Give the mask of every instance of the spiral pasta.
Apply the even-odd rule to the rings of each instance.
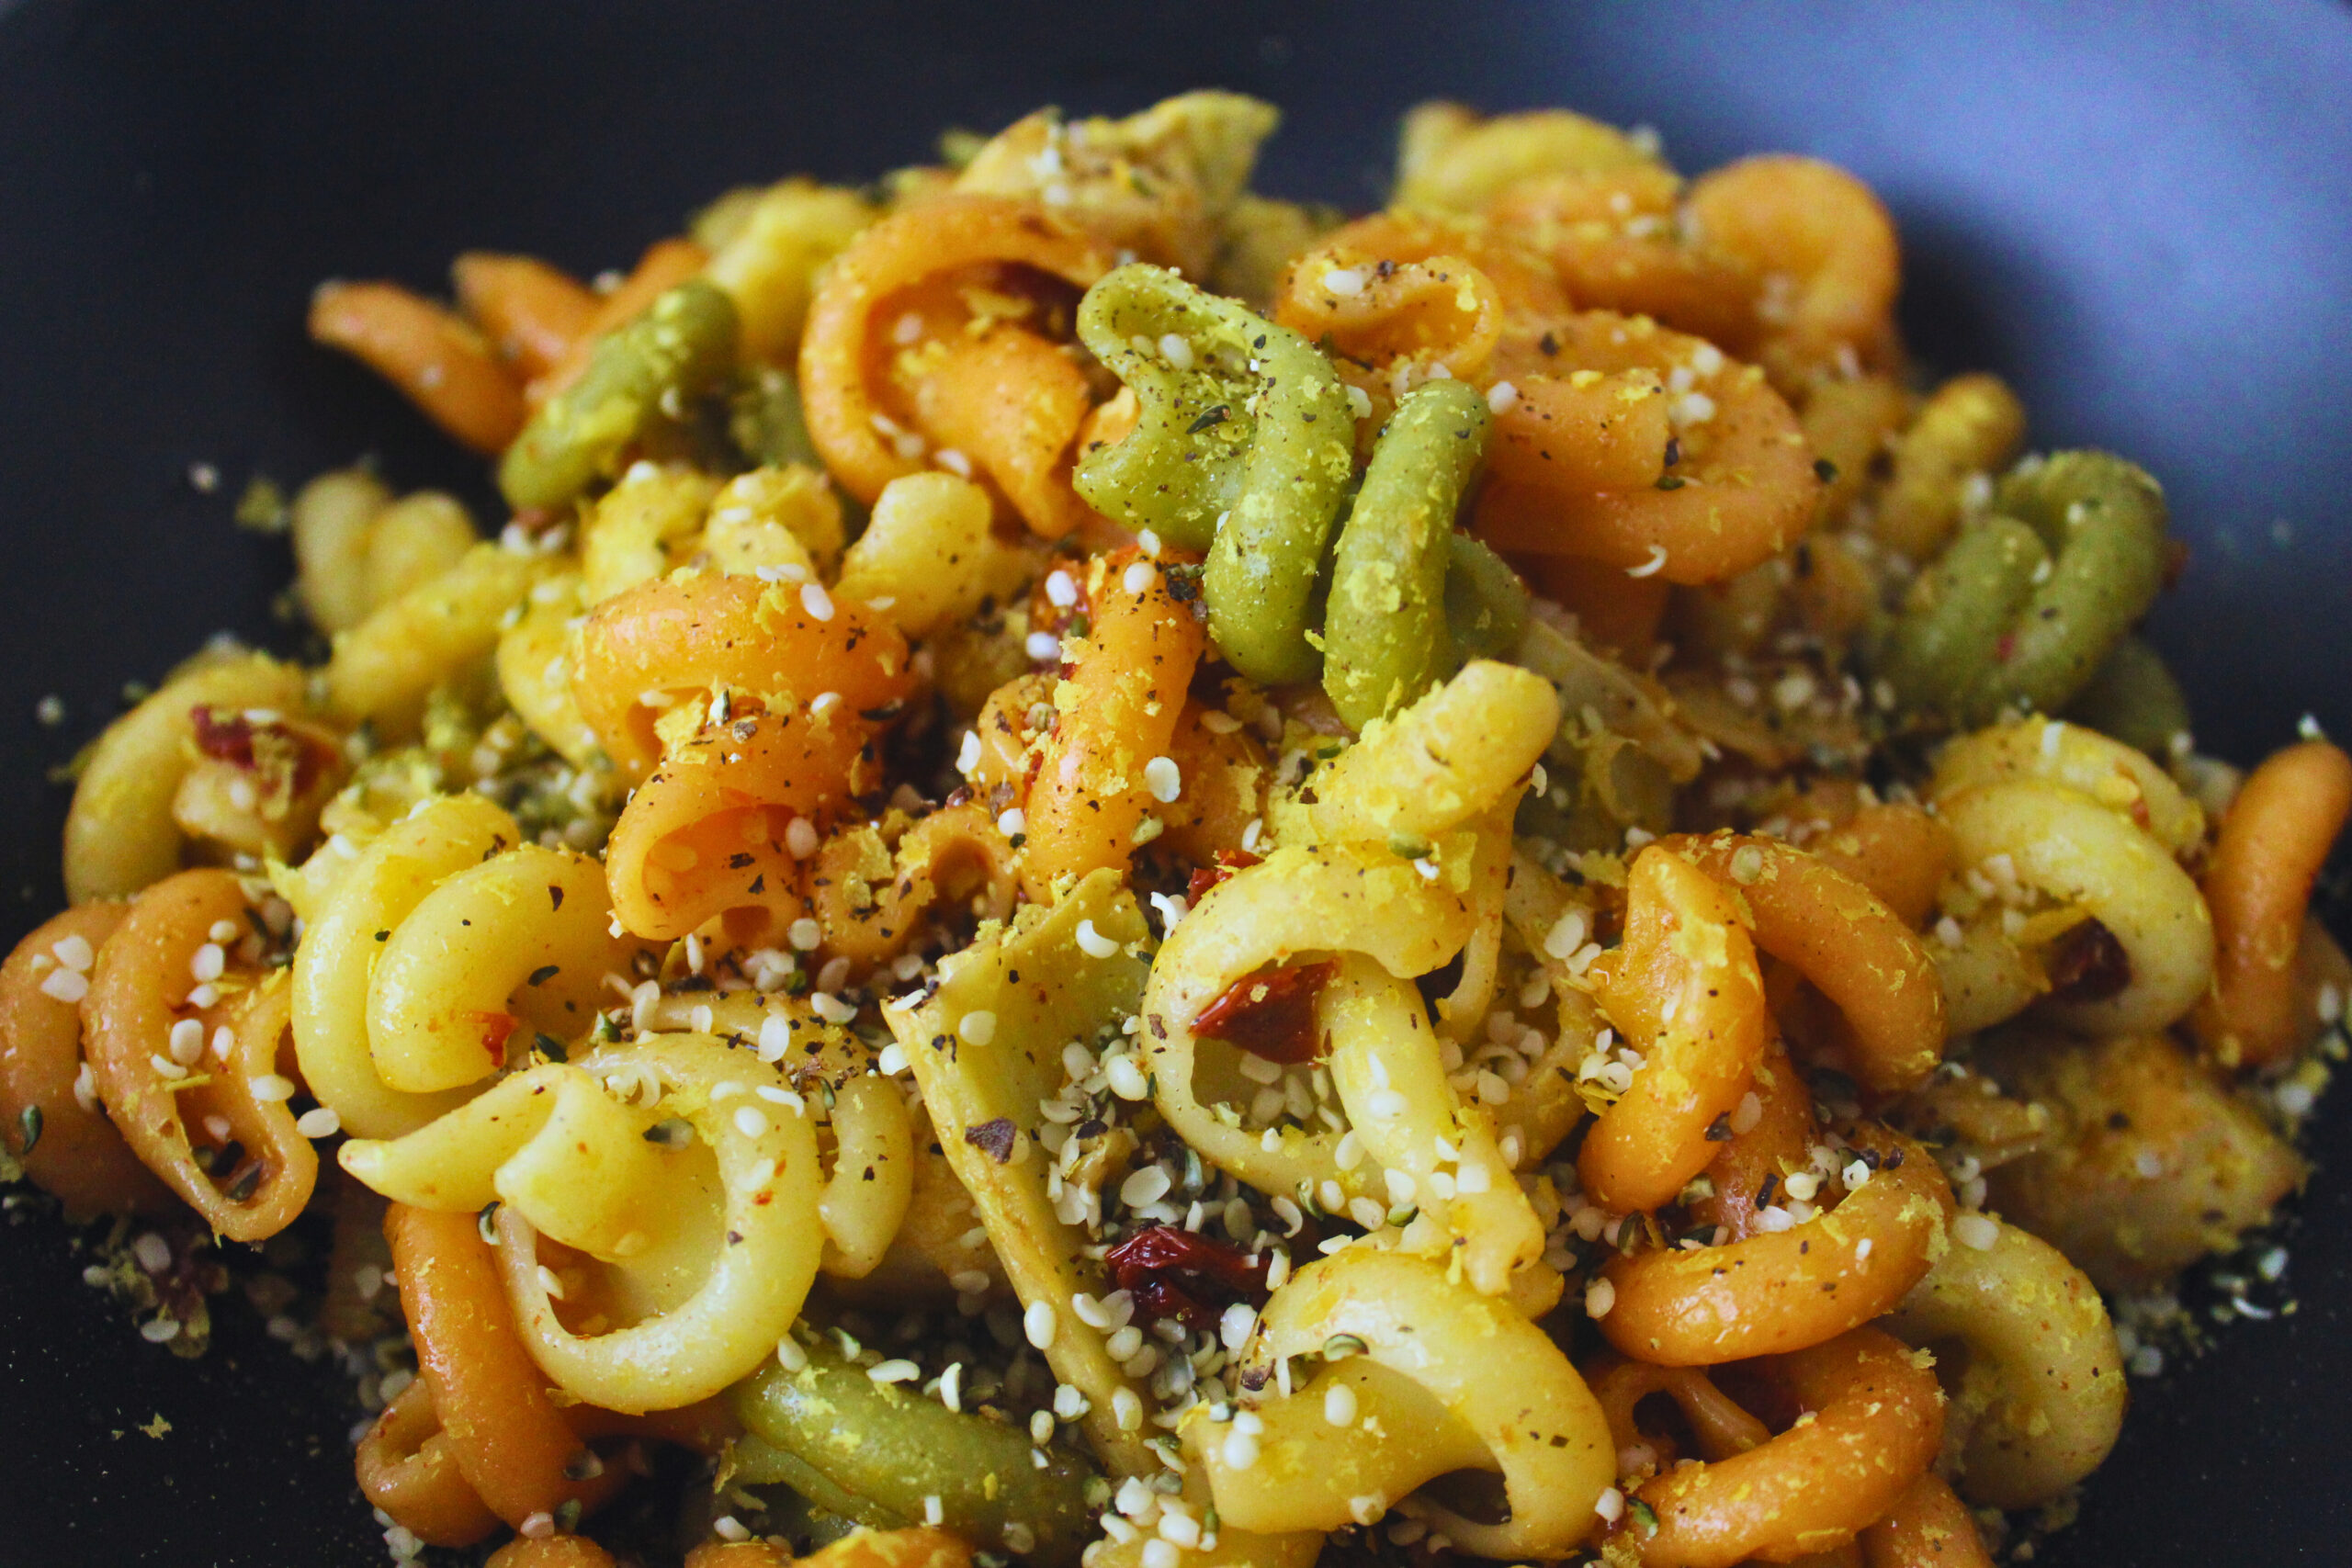
[[[440,1120],[392,1142],[347,1145],[343,1161],[361,1180],[401,1203],[469,1216],[496,1198],[506,1294],[530,1357],[572,1394],[608,1409],[628,1412],[680,1408],[719,1392],[774,1351],[815,1276],[820,1244],[818,1152],[811,1121],[777,1074],[704,1036],[649,1036],[624,1051],[592,1052],[574,1066],[547,1066],[515,1077]],[[567,1325],[556,1303],[567,1294],[537,1260],[542,1236],[615,1267],[611,1309],[635,1317],[619,1327],[605,1311],[601,1329]],[[634,1087],[647,1074],[662,1087],[652,1105],[619,1102],[598,1077],[618,1073]],[[661,1112],[686,1122],[695,1139],[675,1148],[647,1139]]]
[[[2024,1555],[2118,1442],[2126,1391],[2188,1337],[2184,1270],[2238,1247],[2258,1263],[2209,1277],[2249,1317],[2286,1261],[2256,1235],[2312,1169],[2292,1142],[2334,1069],[2352,976],[2315,895],[2352,804],[2352,762],[2312,730],[2247,775],[2196,750],[2185,699],[2136,627],[2182,559],[2154,477],[2104,452],[2027,457],[2023,406],[1990,375],[1917,382],[1892,318],[1901,246],[1878,197],[1830,164],[1772,154],[1683,178],[1645,134],[1558,112],[1414,111],[1389,209],[1356,218],[1248,190],[1271,106],[1199,92],[1114,121],[1038,112],[858,190],[795,179],[730,191],[594,287],[527,255],[459,256],[455,312],[390,285],[330,286],[312,321],[496,464],[511,518],[485,543],[458,502],[348,468],[305,486],[289,512],[299,603],[331,649],[315,670],[222,645],[175,671],[78,759],[59,914],[0,964],[0,1178],[29,1177],[88,1231],[85,1276],[134,1305],[147,1340],[198,1354],[241,1244],[268,1244],[246,1292],[303,1354],[328,1344],[369,1410],[354,1468],[394,1557],[480,1544],[510,1568],[1304,1568],[1318,1555],[1912,1568]],[[332,1237],[319,1301],[280,1275],[308,1226]],[[666,1489],[598,1516],[639,1475]]]
[[[1322,1419],[1329,1379],[1351,1376],[1344,1360],[1268,1408],[1272,1415],[1254,1464],[1234,1466],[1224,1445],[1202,1449],[1220,1515],[1255,1532],[1333,1529],[1348,1522],[1368,1523],[1396,1504],[1482,1556],[1539,1556],[1561,1553],[1584,1540],[1600,1524],[1593,1506],[1611,1478],[1611,1443],[1598,1403],[1559,1348],[1510,1310],[1448,1280],[1442,1269],[1425,1260],[1354,1247],[1303,1270],[1270,1304],[1254,1353],[1262,1359],[1322,1355],[1337,1335],[1360,1342],[1363,1360],[1388,1376],[1356,1383],[1358,1421],[1381,1415],[1386,1441],[1357,1425],[1312,1444],[1293,1437]],[[1411,1491],[1437,1474],[1462,1467],[1499,1470],[1511,1514],[1506,1524],[1479,1523]],[[1299,1422],[1284,1418],[1291,1409],[1314,1413]]]
[[[245,884],[225,871],[196,870],[171,876],[141,892],[97,954],[83,1005],[85,1048],[96,1095],[135,1155],[224,1236],[254,1241],[282,1231],[300,1213],[316,1183],[317,1155],[286,1103],[276,1070],[290,1016],[283,976],[261,971],[260,933],[248,916],[254,902]]]

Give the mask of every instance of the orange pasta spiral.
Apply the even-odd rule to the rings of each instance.
[[[1034,900],[1050,898],[1056,881],[1104,868],[1125,869],[1155,802],[1146,771],[1155,759],[1167,757],[1183,709],[1187,689],[1207,643],[1204,625],[1172,592],[1167,570],[1134,552],[1120,552],[1091,562],[1085,593],[1093,613],[1090,632],[1070,661],[1068,684],[1076,691],[1059,705],[1058,717],[1025,799],[1027,845],[1022,860],[1023,886]]]
[[[1628,1092],[1596,1121],[1579,1154],[1578,1169],[1586,1190],[1611,1211],[1651,1210],[1671,1201],[1715,1156],[1706,1133],[1716,1118],[1730,1113],[1748,1089],[1766,1046],[1769,1021],[1755,951],[1734,900],[1719,883],[1672,852],[1654,845],[1639,854],[1629,873],[1625,938],[1622,946],[1594,963],[1595,994],[1611,1022],[1647,1059]]]
[[[293,1086],[277,1073],[290,1022],[290,997],[283,971],[260,968],[254,902],[240,878],[223,870],[194,870],[170,877],[141,893],[99,953],[83,1005],[86,1051],[99,1096],[131,1150],[222,1235],[253,1242],[277,1233],[300,1213],[316,1183],[317,1155],[286,1104]],[[243,1151],[233,1168],[220,1168],[232,1145]],[[200,1161],[192,1137],[201,1133],[208,1156]]]
[[[2213,918],[2216,956],[2213,987],[2191,1021],[2199,1038],[2225,1062],[2262,1065],[2276,1061],[2308,1037],[2310,1021],[2300,1014],[2296,971],[2313,882],[2352,809],[2352,758],[2326,741],[2312,740],[2278,751],[2250,775],[2227,811],[2200,886]]]
[[[83,1023],[78,1003],[96,953],[125,919],[128,905],[98,900],[74,907],[43,923],[26,937],[0,968],[0,1115],[20,1133],[19,1156],[33,1182],[62,1201],[72,1215],[160,1212],[172,1204],[172,1195],[141,1161],[99,1108],[93,1085],[84,1079]],[[40,1135],[26,1148],[21,1137],[29,1111],[37,1118]]]
[[[1631,1515],[1619,1529],[1637,1545],[1645,1568],[1725,1568],[1750,1559],[1784,1562],[1844,1543],[1882,1517],[1926,1470],[1940,1441],[1943,1396],[1923,1359],[1876,1329],[1862,1327],[1816,1347],[1755,1364],[1764,1379],[1795,1406],[1795,1422],[1761,1443],[1739,1437],[1739,1424],[1717,1411],[1712,1427],[1728,1440],[1702,1463],[1677,1467],[1642,1484],[1638,1494],[1655,1516],[1657,1529],[1645,1537]],[[1638,1431],[1614,1432],[1623,1450],[1642,1440]],[[1687,1381],[1665,1385],[1669,1392],[1693,1388]]]
[[[1076,499],[1044,494],[1052,472],[1067,489],[1067,450],[1086,411],[1072,367],[1046,370],[1044,355],[1059,354],[1025,326],[974,313],[954,285],[1002,291],[1019,268],[1083,289],[1110,269],[1111,260],[1091,241],[1035,204],[995,197],[959,194],[912,205],[867,229],[834,260],[812,299],[798,364],[810,437],[837,482],[870,505],[889,480],[926,468],[919,442],[905,450],[885,430],[939,420],[932,434],[943,445],[971,443],[973,457],[1041,533],[1066,532]],[[927,411],[899,386],[932,382]],[[910,313],[916,325],[904,344],[896,339],[897,321]],[[978,342],[951,344],[943,340],[971,326]],[[1009,389],[1017,395],[1012,410],[997,401]]]
[[[1590,310],[1540,325],[1533,351],[1581,401],[1562,394],[1532,451],[1552,454],[1548,467],[1536,478],[1512,477],[1501,466],[1476,505],[1476,530],[1498,550],[1582,556],[1684,585],[1721,581],[1768,559],[1800,536],[1813,517],[1821,483],[1794,413],[1755,367],[1740,366],[1706,341],[1661,329],[1648,319]],[[1506,344],[1497,360],[1504,371],[1527,362],[1526,348]],[[1638,471],[1652,438],[1657,440],[1658,466]],[[1658,401],[1657,417],[1639,412],[1644,399]]]

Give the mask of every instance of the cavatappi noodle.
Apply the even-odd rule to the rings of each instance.
[[[1686,181],[1650,141],[1567,113],[1412,112],[1390,208],[1355,220],[1249,190],[1266,105],[1199,92],[1116,122],[1037,115],[860,191],[796,180],[727,195],[607,286],[515,255],[459,257],[453,309],[385,282],[322,286],[310,324],[495,463],[512,519],[484,541],[457,502],[333,472],[291,503],[297,598],[330,649],[314,668],[220,647],[186,663],[86,750],[64,836],[69,908],[0,967],[0,1090],[8,1159],[76,1216],[117,1215],[153,1341],[200,1348],[205,1258],[333,1213],[322,1334],[376,1358],[356,1472],[396,1560],[503,1536],[499,1568],[609,1564],[595,1517],[665,1444],[706,1458],[678,1508],[693,1567],[960,1568],[1303,1568],[1320,1555],[1957,1568],[2055,1515],[2114,1443],[2146,1335],[2109,1317],[2262,1224],[2305,1174],[2292,1135],[2326,1078],[2348,970],[2308,904],[2352,801],[2352,760],[2314,734],[2245,773],[2192,750],[2178,690],[2135,631],[2176,564],[2157,481],[2105,452],[2024,453],[2025,412],[1994,377],[1923,381],[1895,333],[1896,233],[1867,187],[1813,159],[1758,156]]]

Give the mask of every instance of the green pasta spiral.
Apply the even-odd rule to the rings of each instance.
[[[1353,418],[1345,389],[1327,359],[1304,339],[1234,302],[1202,291],[1169,270],[1135,263],[1109,273],[1089,290],[1079,310],[1081,341],[1138,397],[1139,423],[1125,440],[1085,455],[1073,474],[1078,493],[1096,510],[1133,528],[1152,530],[1171,545],[1209,552],[1204,581],[1211,636],[1226,658],[1245,676],[1268,683],[1312,678],[1319,659],[1307,636],[1325,547],[1352,468]]]
[[[1006,1533],[1026,1531],[1032,1542],[1020,1554],[1046,1568],[1075,1568],[1092,1523],[1086,1498],[1093,1467],[1061,1448],[1048,1450],[1042,1468],[1034,1461],[1028,1431],[975,1414],[954,1411],[921,1393],[870,1379],[863,1366],[845,1359],[828,1338],[820,1336],[807,1348],[808,1364],[795,1371],[772,1363],[731,1390],[731,1402],[748,1434],[730,1450],[731,1472],[741,1481],[786,1484],[816,1506],[876,1529],[903,1528],[925,1518],[925,1498],[937,1498],[944,1527],[986,1548],[1009,1545]]]
[[[639,316],[600,340],[576,383],[541,406],[503,457],[497,480],[507,502],[519,511],[563,506],[608,472],[625,450],[661,421],[683,418],[688,403],[717,389],[734,369],[738,332],[737,310],[726,292],[696,277],[666,290]]]
[[[2111,651],[2153,604],[2165,570],[2166,511],[2160,488],[2143,469],[2119,457],[2097,451],[2071,451],[2021,463],[1996,488],[1989,518],[1963,533],[1915,583],[1880,655],[1877,673],[1893,687],[1899,709],[1971,728],[1989,723],[2011,706],[2057,713],[2087,686]]]
[[[1484,396],[1466,383],[1448,379],[1429,382],[1407,394],[1383,434],[1337,543],[1324,628],[1323,684],[1340,717],[1358,729],[1415,700],[1458,664],[1460,656],[1448,624],[1446,600],[1453,517],[1483,455],[1492,421]]]

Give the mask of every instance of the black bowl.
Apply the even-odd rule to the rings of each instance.
[[[1263,166],[1267,188],[1367,207],[1378,199],[1396,113],[1432,95],[1498,108],[1558,103],[1658,129],[1685,169],[1769,148],[1823,154],[1868,178],[1897,213],[1911,260],[1905,323],[1932,366],[1998,369],[2027,397],[2039,444],[2111,446],[2160,475],[2194,560],[2154,626],[2195,698],[2205,744],[2241,761],[2290,738],[2302,714],[2352,734],[2352,10],[2316,0],[2209,0],[2196,6],[1282,4],[944,6],[533,6],[445,0],[329,7],[0,0],[0,521],[8,654],[0,682],[0,856],[7,941],[59,903],[55,766],[118,709],[123,682],[151,677],[218,629],[290,647],[271,601],[289,572],[283,545],[233,530],[230,505],[251,473],[291,480],[371,451],[399,484],[448,484],[487,503],[481,473],[365,373],[305,345],[300,327],[309,288],[329,275],[390,275],[432,288],[460,247],[528,250],[586,272],[618,264],[727,186],[798,170],[854,180],[926,155],[941,126],[996,127],[1039,103],[1121,111],[1191,85],[1223,85],[1275,99],[1290,118]],[[59,1224],[17,1210],[0,1244],[0,1564],[270,1564],[381,1560],[351,1477],[343,1390],[267,1342],[252,1311],[226,1303],[214,1354],[192,1364],[142,1343],[80,1275]],[[2082,1524],[2042,1549],[2043,1563],[2341,1562],[2351,1508],[2352,1264],[2352,1104],[2324,1114],[2289,1277],[2300,1313],[2225,1329],[2213,1354],[2138,1388],[2121,1447],[2085,1493]],[[62,697],[62,727],[37,723],[38,700]],[[224,476],[217,494],[190,486],[199,461]]]

